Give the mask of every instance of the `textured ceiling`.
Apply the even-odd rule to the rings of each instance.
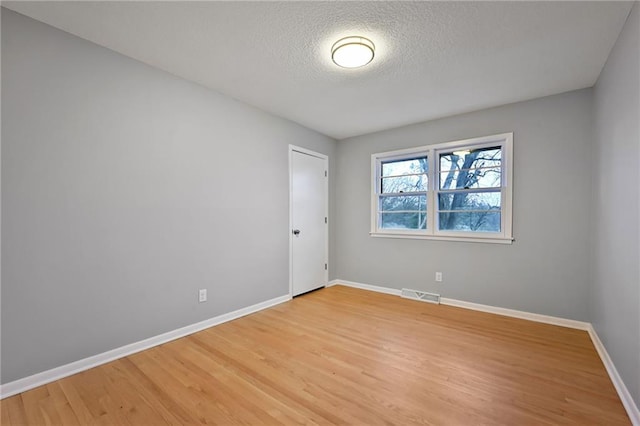
[[[630,2],[306,2],[3,2],[3,6],[220,92],[338,139],[426,120],[591,86],[596,80],[632,6]],[[368,67],[352,70],[336,67],[330,60],[330,47],[338,38],[361,34],[376,43],[376,57]]]

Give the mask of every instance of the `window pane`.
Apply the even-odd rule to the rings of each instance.
[[[418,192],[427,190],[427,175],[408,175],[410,176],[390,177],[382,177],[382,193]]]
[[[426,212],[426,195],[421,195],[417,196],[388,196],[380,197],[380,211],[407,211],[416,212],[420,211],[424,213]]]
[[[492,211],[478,212],[469,212],[462,211],[458,212],[443,212],[439,213],[439,230],[463,231],[486,232],[500,232],[501,213]]]
[[[501,157],[502,151],[500,147],[492,147],[473,150],[447,152],[439,154],[440,189],[501,187]]]
[[[439,155],[440,161],[440,172],[448,171],[453,168],[458,170],[485,167],[497,167],[501,166],[501,157],[502,151],[500,147],[488,147],[490,148],[472,149],[465,150],[461,147],[454,150],[440,153]]]
[[[438,194],[439,200],[439,210],[501,210],[501,193],[497,192],[469,193],[459,192],[457,193],[442,193]]]
[[[440,176],[440,189],[458,189],[481,188],[497,188],[501,187],[501,168],[497,167],[492,168],[476,169],[463,169],[459,171],[450,170],[449,172],[442,172]]]
[[[382,162],[382,176],[398,176],[412,174],[427,173],[428,169],[427,156],[423,156],[418,158],[387,162]]]
[[[426,213],[422,212],[412,212],[410,213],[382,213],[380,227],[384,229],[426,229]]]

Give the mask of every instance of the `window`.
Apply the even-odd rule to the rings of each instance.
[[[509,133],[372,155],[372,236],[508,243],[512,241],[511,229],[512,169],[512,149],[513,133]]]
[[[380,227],[384,229],[426,229],[426,219],[428,175],[428,163],[427,155],[414,158],[391,159],[381,162],[380,193],[379,197]]]

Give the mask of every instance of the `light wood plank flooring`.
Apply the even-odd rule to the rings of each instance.
[[[336,286],[311,293],[275,307],[127,357],[3,400],[0,404],[2,425],[31,424],[100,425],[225,424],[302,424],[407,425],[411,424],[474,425],[631,424],[612,384],[586,332],[445,306],[441,306],[340,286]]]

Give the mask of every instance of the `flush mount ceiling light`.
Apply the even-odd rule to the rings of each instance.
[[[375,47],[372,41],[366,38],[358,36],[350,36],[339,40],[331,47],[332,58],[333,62],[337,65],[344,68],[357,68],[365,65],[372,61],[373,57],[374,57]]]

